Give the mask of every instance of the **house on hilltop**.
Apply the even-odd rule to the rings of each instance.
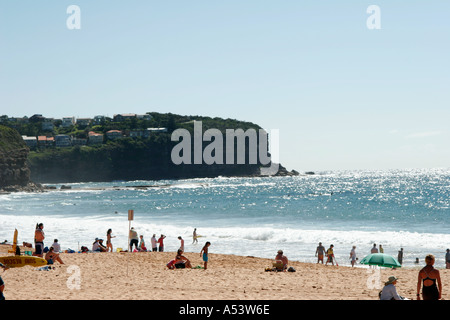
[[[102,144],[103,142],[104,135],[102,134],[96,133],[92,131],[90,131],[88,135],[88,144],[91,145],[95,145]]]
[[[106,135],[108,139],[113,140],[118,139],[123,137],[123,135],[121,131],[117,130],[110,130],[106,132]]]

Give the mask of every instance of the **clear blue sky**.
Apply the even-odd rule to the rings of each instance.
[[[101,114],[160,112],[230,118],[254,122],[267,129],[280,129],[280,160],[287,168],[302,171],[449,167],[450,161],[450,61],[450,1],[363,1],[239,0],[103,1],[23,0],[0,2],[0,113],[12,116],[30,116],[37,113],[56,118],[67,116],[90,117]],[[67,7],[74,4],[81,8],[81,30],[70,30],[66,27]],[[369,30],[366,25],[368,5],[377,4],[381,10],[381,30]]]

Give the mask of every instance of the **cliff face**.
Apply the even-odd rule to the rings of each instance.
[[[27,158],[29,150],[23,141],[19,133],[15,130],[4,126],[0,126],[0,189],[7,189],[13,187],[26,187],[30,182],[30,171],[27,165]]]

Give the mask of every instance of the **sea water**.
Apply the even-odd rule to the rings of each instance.
[[[354,244],[359,261],[369,253],[374,243],[383,246],[384,252],[396,257],[400,248],[404,248],[404,266],[414,266],[417,257],[423,265],[425,255],[431,253],[436,256],[436,267],[443,267],[446,249],[450,247],[450,169],[426,169],[418,170],[321,172],[313,175],[287,177],[227,178],[223,177],[203,179],[152,181],[117,181],[105,183],[73,183],[70,190],[60,190],[58,184],[56,190],[42,193],[13,193],[0,196],[0,240],[12,241],[14,229],[19,231],[19,242],[33,242],[36,223],[44,223],[45,246],[50,246],[56,238],[63,249],[78,250],[82,245],[90,248],[96,237],[106,239],[106,230],[112,228],[114,250],[119,247],[126,249],[128,240],[128,210],[134,210],[134,220],[130,223],[144,238],[147,248],[151,247],[150,240],[153,234],[166,236],[165,251],[176,251],[180,245],[179,236],[184,238],[186,252],[199,252],[206,241],[211,241],[210,252],[269,258],[273,258],[280,248],[291,261],[316,262],[315,251],[319,241],[327,248],[333,243],[338,265],[350,265],[349,254]],[[194,227],[201,236],[195,244],[192,238]],[[150,186],[141,188],[135,186]]]

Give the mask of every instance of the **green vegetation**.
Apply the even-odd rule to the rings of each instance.
[[[0,153],[7,153],[11,151],[23,148],[26,148],[26,146],[22,139],[20,135],[16,130],[0,125]]]
[[[31,118],[27,121],[20,119],[12,121],[6,117],[0,117],[1,122],[19,131],[21,135],[34,136],[44,135],[48,137],[60,134],[66,134],[78,138],[87,138],[90,131],[104,134],[110,130],[121,130],[125,137],[113,140],[105,139],[104,144],[76,146],[60,148],[50,147],[38,147],[30,152],[28,158],[28,165],[31,170],[31,177],[32,181],[44,183],[94,181],[171,179],[205,177],[247,175],[257,174],[260,165],[183,165],[174,165],[171,160],[171,151],[178,142],[171,142],[171,134],[175,129],[182,128],[186,129],[193,133],[194,125],[194,120],[201,121],[203,131],[214,128],[224,133],[226,129],[261,129],[257,124],[230,119],[226,119],[197,116],[187,116],[150,112],[148,119],[135,118],[118,121],[106,117],[102,121],[83,126],[77,124],[67,127],[61,127],[62,120],[53,120],[53,131],[44,130],[42,125],[45,117]],[[167,132],[150,133],[149,137],[141,138],[132,138],[128,136],[130,131],[149,128],[167,128]]]

